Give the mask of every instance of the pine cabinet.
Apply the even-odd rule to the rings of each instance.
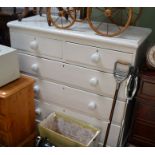
[[[34,96],[33,87],[34,81],[33,79],[28,77],[22,76],[22,77],[2,87],[0,87],[0,145],[12,147],[13,146],[34,146],[35,134],[35,117],[34,100]]]

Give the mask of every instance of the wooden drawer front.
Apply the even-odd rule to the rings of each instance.
[[[66,115],[68,115],[75,118],[86,122],[100,129],[101,129],[101,133],[99,137],[99,140],[100,144],[103,143],[104,139],[105,131],[106,133],[107,125],[108,123],[104,121],[99,120],[93,117],[89,116],[86,114],[82,114],[76,111],[72,110],[68,109],[70,108],[63,107],[58,104],[53,104],[55,103],[49,102],[49,103],[42,100],[41,101],[37,100],[36,101],[36,106],[40,107],[41,109],[41,121],[44,117],[45,119],[49,114],[53,112],[57,112],[64,113]],[[110,131],[110,136],[109,134],[107,145],[110,146],[116,146],[117,144],[118,137],[120,129],[120,127],[116,125],[112,124]]]
[[[141,141],[142,139],[146,140],[143,142],[145,143],[145,141],[147,141],[154,144],[155,147],[155,132],[154,134],[155,130],[155,125],[149,124],[144,121],[140,121],[136,120],[134,126],[133,125],[133,130],[131,131],[133,131],[132,135],[133,139],[135,137],[139,137],[140,142],[142,143]]]
[[[0,116],[0,131],[9,131],[11,128],[11,124],[8,120],[3,117]]]
[[[80,112],[84,114],[87,114],[96,118],[108,121],[112,104],[112,99],[101,96],[76,89],[71,88],[63,85],[56,84],[51,82],[38,80],[37,84],[35,86],[38,84],[40,92],[35,89],[36,94],[37,93],[40,93],[40,98],[48,102],[51,102],[56,103],[64,107],[66,107]],[[115,111],[113,123],[114,122],[118,125],[121,121],[123,113],[125,103],[123,102],[118,101],[116,105],[116,109]]]
[[[86,65],[92,66],[101,70],[113,73],[114,64],[117,60],[121,60],[125,61],[129,63],[132,63],[133,56],[134,55],[121,52],[118,52],[113,50],[103,49],[99,49],[95,47],[88,46],[76,44],[75,43],[65,42],[63,48],[63,58],[68,61]]]
[[[0,117],[3,116],[7,116],[9,111],[8,109],[8,105],[5,101],[5,99],[1,99],[0,97]]]
[[[19,54],[21,71],[35,75],[36,75],[49,79],[63,83],[64,83],[71,86],[88,91],[102,95],[113,98],[116,85],[115,79],[114,78],[112,74],[105,73],[98,71],[88,69],[76,66],[54,61],[41,58],[38,58],[31,56],[23,54]],[[119,95],[120,99],[125,100],[125,93],[124,91],[125,87],[125,83],[124,83],[121,88],[119,92]],[[32,70],[34,64],[38,64],[38,68],[36,72]]]
[[[155,100],[155,83],[151,82],[152,81],[143,80],[141,83],[140,89],[138,95],[140,97],[145,98],[148,99],[146,98],[150,99],[153,98],[151,99]]]
[[[26,50],[26,51],[34,54],[39,56],[48,57],[54,57],[61,58],[62,56],[62,42],[60,41],[48,38],[41,37],[37,36],[33,36],[25,34],[19,33],[11,32],[11,46],[17,49],[22,50]]]
[[[155,123],[155,103],[153,107],[153,104],[152,106],[150,102],[150,104],[146,103],[148,104],[145,103],[150,101],[146,100],[143,100],[137,99],[136,108],[136,118],[139,119],[154,123]]]
[[[10,133],[5,133],[0,131],[0,144],[3,146],[10,146],[11,142],[11,137]]]

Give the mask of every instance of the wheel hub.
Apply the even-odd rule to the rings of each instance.
[[[106,17],[111,17],[112,15],[112,10],[110,9],[106,9],[104,13]]]
[[[64,11],[59,11],[58,15],[61,17],[65,16],[64,15]]]

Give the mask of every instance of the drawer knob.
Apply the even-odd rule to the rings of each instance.
[[[39,64],[32,64],[31,68],[33,70],[31,71],[37,72],[39,68],[38,65]]]
[[[30,48],[34,50],[37,50],[39,46],[37,41],[35,40],[30,43]]]
[[[88,108],[91,110],[97,109],[96,108],[96,103],[95,102],[91,102],[88,104]]]
[[[39,93],[40,89],[38,85],[34,85],[34,87],[33,88],[35,93]]]
[[[41,115],[41,110],[38,106],[35,110],[36,115]]]
[[[92,62],[97,63],[99,62],[100,58],[100,54],[99,53],[95,53],[91,55],[91,58]]]
[[[95,86],[97,86],[98,82],[98,79],[95,77],[91,78],[89,81],[90,85]]]

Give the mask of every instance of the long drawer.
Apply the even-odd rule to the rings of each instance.
[[[91,117],[85,114],[81,114],[76,112],[77,111],[71,110],[69,109],[50,102],[51,103],[48,103],[42,100],[41,101],[37,100],[36,101],[36,106],[41,108],[41,120],[45,118],[52,112],[60,112],[75,118],[86,122],[100,129],[101,129],[101,133],[99,139],[99,146],[101,146],[103,145],[104,137],[107,127],[108,123],[97,119],[93,117]],[[107,146],[116,146],[117,144],[118,137],[120,129],[120,127],[116,125],[112,124],[110,131],[110,134],[108,138]]]
[[[77,64],[91,66],[99,69],[103,71],[111,72],[112,74],[114,66],[114,65],[116,61],[121,60],[119,61],[124,61],[132,64],[133,58],[133,54],[125,53],[117,51],[106,49],[102,49],[95,47],[83,45],[73,43],[69,42],[65,42],[63,45],[63,58],[67,61],[72,62]]]
[[[97,94],[102,95],[113,98],[115,89],[116,87],[116,83],[114,78],[112,74],[106,73],[77,66],[71,65],[64,63],[36,57],[24,54],[19,53],[20,70],[24,72],[44,78],[62,83],[71,86],[87,91],[89,91]],[[125,100],[125,87],[126,83],[124,82],[125,83],[121,85],[121,88],[119,92],[119,99],[124,100]]]
[[[17,49],[24,50],[29,53],[34,53],[32,54],[45,57],[54,58],[61,58],[62,56],[62,41],[57,40],[45,37],[33,35],[29,35],[25,33],[19,33],[11,32],[11,46]]]

